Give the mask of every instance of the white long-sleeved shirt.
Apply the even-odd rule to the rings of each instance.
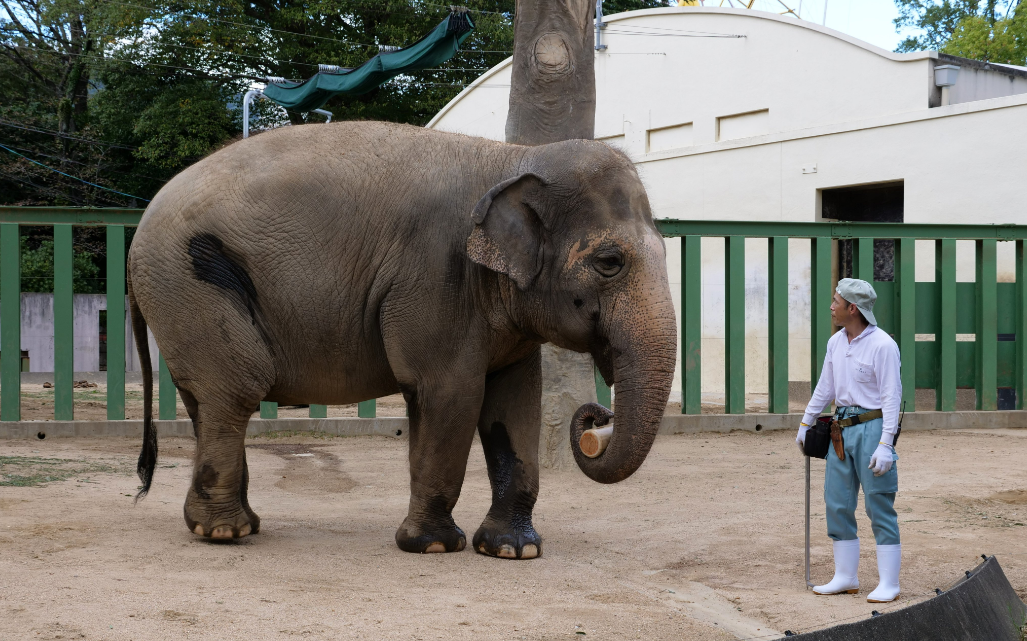
[[[838,406],[860,406],[867,409],[881,409],[883,413],[883,428],[882,441],[889,445],[893,445],[897,429],[902,392],[900,373],[899,349],[894,340],[885,332],[880,330],[874,325],[869,325],[861,334],[850,342],[845,327],[829,338],[824,365],[819,381],[805,412],[803,422],[810,426],[833,399]]]

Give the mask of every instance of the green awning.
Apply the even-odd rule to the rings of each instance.
[[[409,47],[390,53],[381,53],[357,68],[336,73],[321,72],[302,83],[269,83],[262,93],[268,98],[288,109],[305,112],[322,107],[331,97],[339,94],[358,95],[368,92],[397,75],[433,67],[450,59],[475,27],[465,10],[453,12],[428,35]]]

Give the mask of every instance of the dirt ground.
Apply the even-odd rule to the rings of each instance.
[[[123,439],[0,441],[0,639],[158,640],[171,638],[334,639],[777,639],[785,630],[808,631],[926,599],[976,565],[982,553],[995,554],[1020,596],[1027,592],[1027,430],[1004,431],[910,432],[901,439],[899,512],[904,548],[903,595],[895,606],[868,605],[864,595],[877,584],[872,539],[861,508],[857,513],[864,542],[859,596],[816,597],[805,589],[803,574],[803,462],[788,431],[660,437],[640,472],[618,485],[597,485],[575,470],[544,470],[534,522],[544,538],[544,556],[532,561],[496,560],[467,550],[455,554],[413,555],[398,551],[392,538],[408,507],[406,441],[382,437],[261,437],[248,440],[251,503],[262,518],[262,532],[231,544],[216,544],[194,537],[183,524],[182,503],[191,475],[192,440],[164,439],[153,491],[133,506],[138,481],[132,473],[139,443]],[[470,537],[487,511],[490,493],[480,446],[474,446],[456,519]],[[829,580],[832,568],[820,494],[824,463],[814,463],[813,580]]]

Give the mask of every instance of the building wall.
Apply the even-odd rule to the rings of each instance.
[[[1023,175],[1027,167],[1027,93],[933,108],[937,91],[932,82],[937,53],[893,54],[819,26],[769,14],[741,10],[684,8],[653,10],[610,16],[604,38],[610,49],[596,56],[597,92],[596,137],[624,150],[637,165],[656,218],[723,220],[819,221],[821,189],[899,180],[904,182],[904,220],[913,223],[1024,223]],[[428,127],[503,140],[509,95],[511,62],[506,61],[481,77],[437,115]],[[711,394],[724,390],[724,275],[722,239],[702,240],[702,389]],[[746,240],[746,375],[748,392],[767,391],[767,252],[765,239]],[[810,380],[809,240],[794,240],[789,243],[790,381]],[[680,240],[668,240],[668,270],[680,319]],[[917,281],[934,280],[933,242],[917,241]],[[974,245],[970,242],[958,242],[958,280],[974,281]],[[999,243],[999,279],[1013,280],[1013,243]],[[685,31],[746,37],[685,37]],[[680,395],[680,362],[673,390]]]
[[[21,349],[28,352],[31,372],[54,372],[54,337],[53,294],[41,293],[22,293],[21,298]],[[73,298],[73,329],[74,361],[73,368],[75,372],[99,372],[99,312],[106,309],[106,296],[101,294],[75,294]],[[126,312],[125,326],[126,344],[126,371],[140,371],[139,358],[130,321]],[[149,345],[153,367],[157,367],[159,353],[153,335],[148,331]],[[127,296],[124,309],[128,309]]]

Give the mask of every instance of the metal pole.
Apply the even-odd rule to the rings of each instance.
[[[330,123],[332,118],[333,113],[326,110],[320,109],[314,109],[310,112],[315,113],[322,115],[326,117],[326,124]]]
[[[810,557],[810,475],[811,461],[809,456],[806,456],[805,467],[805,579],[808,590],[815,585],[811,582]]]
[[[607,26],[603,20],[602,5],[602,0],[596,0],[595,21],[595,51],[601,51],[605,50],[609,47],[602,43],[602,39],[601,30]]]
[[[826,26],[826,22],[828,7],[828,0],[824,0],[824,10],[822,26]]]
[[[247,138],[249,134],[249,126],[250,104],[257,96],[263,96],[262,92],[257,89],[251,89],[245,94],[243,104],[243,138]]]

